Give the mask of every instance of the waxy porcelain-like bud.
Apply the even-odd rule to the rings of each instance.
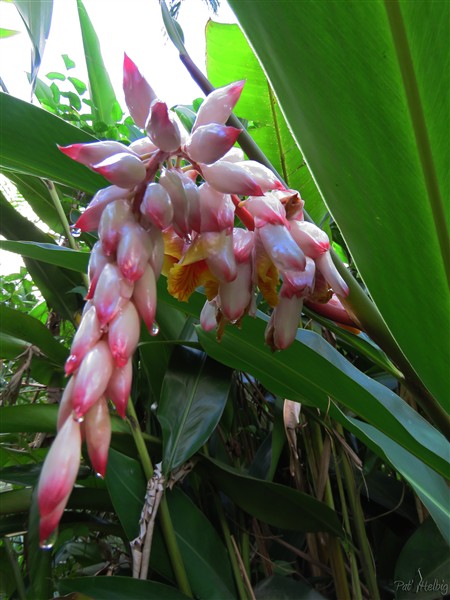
[[[206,253],[206,262],[211,272],[219,281],[230,282],[236,278],[237,274],[237,269],[236,262],[233,250],[233,235],[228,235],[224,232],[208,232],[201,234],[202,239]]]
[[[199,187],[199,201],[201,221],[201,232],[213,231],[218,232],[225,230],[230,234],[234,224],[235,208],[230,196],[217,191],[206,182]]]
[[[285,210],[283,205],[274,194],[269,192],[264,194],[264,196],[251,196],[244,202],[242,204],[250,213],[254,218],[254,223],[256,228],[261,227],[268,223],[288,226]]]
[[[222,158],[221,160],[223,160],[234,163],[240,162],[244,161],[245,157],[244,153],[241,148],[237,147],[232,147]]]
[[[153,269],[155,280],[159,278],[163,267],[164,259],[164,240],[162,232],[158,228],[152,227],[147,231],[152,247],[152,253],[149,262]]]
[[[134,282],[140,278],[143,274],[152,251],[151,243],[146,231],[137,222],[128,222],[122,227],[120,240],[117,249],[117,263],[122,273],[127,280]]]
[[[133,291],[133,284],[129,282],[124,278],[116,264],[107,264],[104,268],[99,278],[93,299],[93,303],[96,308],[97,316],[102,327],[112,320],[117,313],[125,304],[131,296]]]
[[[129,149],[136,153],[136,154],[140,156],[149,155],[153,153],[159,149],[146,137],[138,139],[133,142],[129,145]]]
[[[259,185],[249,172],[241,166],[235,163],[231,163],[227,161],[219,161],[211,165],[201,164],[202,174],[207,182],[218,191],[228,194],[251,195],[259,196],[263,195],[263,191]]]
[[[303,298],[295,296],[289,297],[281,296],[278,304],[273,311],[265,332],[266,343],[274,350],[276,349],[280,350],[285,349],[292,344],[296,336],[303,306]]]
[[[193,127],[193,132],[199,127],[211,123],[225,124],[230,116],[232,111],[240,96],[245,83],[244,79],[217,89],[210,93],[200,107],[197,114],[196,120]]]
[[[289,231],[284,225],[277,225],[267,224],[256,230],[259,236],[267,253],[271,258],[276,267],[281,271],[298,270],[303,271],[306,265],[305,257],[303,253],[292,237]]]
[[[116,366],[123,367],[133,354],[139,341],[140,333],[140,322],[138,313],[133,303],[129,301],[109,324],[108,339],[108,344]]]
[[[101,142],[82,143],[74,144],[64,147],[58,146],[59,150],[67,156],[74,160],[91,168],[109,157],[119,154],[128,154],[131,156],[136,156],[133,151],[123,144],[116,141],[99,141]]]
[[[89,289],[86,298],[88,300],[93,298],[98,280],[105,265],[111,262],[111,259],[103,252],[102,243],[99,241],[96,242],[91,251],[88,269],[88,274],[90,282]]]
[[[104,210],[99,224],[98,233],[104,253],[108,256],[116,251],[120,238],[121,230],[125,223],[135,221],[129,201],[123,200],[116,200],[107,206]]]
[[[294,220],[290,222],[290,229],[292,236],[304,253],[313,259],[317,259],[322,254],[330,249],[330,243],[327,234],[311,222]]]
[[[251,301],[252,295],[252,267],[250,262],[244,262],[237,265],[237,277],[232,282],[220,282],[218,294],[218,303],[221,310],[226,319],[233,323],[239,320],[244,314]]]
[[[48,453],[42,468],[37,491],[39,511],[41,516],[40,533],[40,542],[45,541],[56,526],[66,505],[76,479],[80,463],[81,441],[80,424],[69,417],[59,431]],[[53,520],[49,517],[56,511]],[[48,517],[47,521],[42,522],[44,517]]]
[[[236,260],[239,263],[243,263],[251,260],[251,256],[254,246],[255,237],[254,236],[254,232],[239,227],[233,228],[233,247]]]
[[[140,208],[141,213],[149,219],[154,225],[162,230],[166,229],[172,222],[174,214],[174,211],[171,199],[166,189],[161,184],[152,182],[147,187]]]
[[[166,103],[155,100],[151,106],[149,118],[146,125],[146,130],[151,141],[160,149],[166,152],[175,152],[180,147],[181,139],[179,129],[176,123],[170,119]]]
[[[306,297],[311,294],[314,288],[316,266],[314,260],[306,256],[306,265],[304,271],[297,270],[287,271],[283,271],[283,285],[280,291],[280,296],[289,297],[293,295]]]
[[[155,320],[157,300],[157,292],[155,275],[152,266],[148,264],[143,275],[135,284],[133,294],[133,301],[139,314],[150,332],[151,332]]]
[[[107,342],[102,340],[97,343],[87,354],[84,358],[77,373],[72,394],[72,401],[75,417],[80,418],[98,401],[105,391],[114,368],[113,358]]]
[[[76,333],[72,343],[70,355],[67,360],[65,366],[65,372],[67,376],[72,373],[77,369],[86,353],[94,346],[101,337],[103,333],[100,323],[97,317],[96,310],[93,305],[88,312],[84,316]]]
[[[88,453],[95,473],[104,478],[108,459],[108,454],[111,437],[111,425],[109,412],[107,403],[105,398],[101,397],[89,410],[85,415],[84,424]]]
[[[346,297],[349,292],[348,286],[337,270],[328,251],[316,258],[316,267],[322,274],[334,292],[339,296]]]
[[[311,302],[312,301],[305,302],[308,307],[319,314],[338,323],[340,323],[355,328],[359,328],[359,324],[356,323],[347,312],[337,296],[334,294],[327,303]]]
[[[206,301],[202,309],[200,316],[200,323],[203,330],[207,332],[215,330],[217,326],[216,314],[217,312],[217,303],[215,299],[211,301]]]
[[[57,431],[59,431],[69,417],[71,417],[73,411],[72,400],[72,396],[73,388],[75,380],[76,375],[73,375],[68,381],[60,400],[59,405],[57,419]]]
[[[194,229],[199,232],[200,224],[200,213],[199,206],[198,189],[194,182],[188,177],[182,173],[173,169],[167,170],[162,171],[159,182],[169,194],[172,204],[174,212],[173,221],[173,226],[176,233],[182,237],[190,234]]]
[[[188,154],[189,158],[198,163],[203,163],[210,164],[218,160],[233,146],[241,132],[239,129],[222,125],[213,123],[201,126],[196,129],[190,137],[184,147],[185,152]]]
[[[153,90],[144,77],[143,77],[135,64],[125,53],[123,67],[123,87],[126,103],[130,113],[137,126],[144,129],[148,116],[151,103],[155,100],[156,96]]]
[[[122,188],[130,189],[140,183],[145,179],[146,173],[145,165],[137,155],[126,153],[120,153],[109,157],[100,162],[92,167],[92,170],[100,174],[113,184]]]
[[[107,205],[116,200],[123,198],[126,193],[125,189],[115,186],[109,186],[98,191],[94,196],[86,209],[80,216],[75,225],[78,228],[82,231],[90,231],[98,229],[101,217],[104,210]]]
[[[272,171],[257,161],[248,160],[237,163],[235,163],[247,170],[263,191],[264,192],[271,190],[284,190],[285,187],[274,174]]]
[[[130,358],[124,367],[115,367],[112,374],[107,387],[106,395],[112,402],[114,404],[119,415],[124,419],[126,415],[126,408],[131,391],[132,379],[132,359]]]

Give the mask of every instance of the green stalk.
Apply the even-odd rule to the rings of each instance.
[[[131,398],[130,396],[127,406],[127,419],[138,453],[146,479],[149,480],[153,477],[154,469],[149,455],[147,449],[137,417],[136,412]]]
[[[20,568],[17,562],[16,558],[16,554],[9,539],[4,536],[3,540],[6,553],[10,562],[14,578],[16,584],[17,594],[20,600],[26,600],[26,591]]]

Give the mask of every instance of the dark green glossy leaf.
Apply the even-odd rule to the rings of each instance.
[[[85,252],[77,251],[70,248],[59,246],[55,244],[37,243],[39,242],[10,241],[0,240],[0,248],[12,252],[43,262],[72,270],[78,272],[85,273],[88,265],[90,254]]]
[[[117,104],[117,100],[107,71],[104,65],[98,38],[94,28],[85,8],[81,0],[77,0],[77,5],[85,55],[89,81],[90,97],[93,103],[93,107],[92,111],[96,121],[102,121],[108,125],[112,125],[116,123],[115,112]]]
[[[130,577],[122,577],[118,576],[110,577],[103,577],[92,577],[74,578],[61,580],[58,587],[60,594],[68,594],[73,592],[77,592],[85,594],[92,600],[124,600],[124,598],[129,598],[135,600],[186,600],[187,597],[176,589],[160,583],[152,581],[137,580]]]
[[[133,459],[110,448],[106,475],[105,480],[113,504],[122,526],[129,540],[135,539],[139,532],[139,521],[144,503],[144,499],[147,485],[140,463]]]
[[[254,590],[256,600],[324,600],[323,596],[310,587],[301,582],[278,575],[274,575],[259,582],[256,586]]]
[[[449,322],[447,281],[449,212],[445,210],[445,200],[450,196],[448,171],[450,148],[448,143],[450,95],[449,43],[450,5],[433,2],[385,2],[378,0],[369,3],[325,2],[253,2],[230,0],[230,4],[271,81],[285,115],[365,283],[384,320],[413,368],[442,406],[448,406]],[[424,285],[423,275],[432,271],[432,284]],[[430,361],[430,347],[436,359]]]
[[[259,62],[244,36],[239,26],[209,21],[206,28],[207,50],[207,70],[210,81],[217,87],[239,80],[245,79],[246,83],[239,101],[234,110],[235,114],[249,122],[248,131],[289,187],[299,190],[309,213],[317,223],[321,223],[327,211],[319,192],[281,111],[277,100]]]
[[[164,379],[157,415],[161,425],[163,436],[163,470],[166,474],[186,461],[207,441],[220,419],[228,396],[231,378],[229,369],[208,358],[205,353],[192,348],[178,347],[173,352],[171,363]]]
[[[99,488],[77,487],[72,490],[68,503],[67,508],[72,509],[95,510],[113,512],[113,507],[107,490]],[[23,512],[27,512],[32,506],[32,500],[33,490],[29,487],[18,489],[1,493],[0,514],[17,514]]]
[[[396,600],[408,600],[412,598],[419,600],[433,600],[447,596],[450,586],[450,559],[448,531],[445,540],[441,535],[431,519],[427,519],[413,534],[408,540],[402,550],[395,567],[394,586]]]

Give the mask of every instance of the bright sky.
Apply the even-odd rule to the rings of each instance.
[[[178,103],[190,103],[193,99],[202,95],[179,60],[177,51],[165,34],[158,0],[84,0],[84,4],[99,38],[104,61],[121,106],[125,109],[122,91],[122,67],[124,51],[132,58],[160,98],[170,105]],[[79,25],[76,0],[54,0],[53,19],[39,74],[40,78],[47,82],[45,74],[51,71],[66,72],[61,55],[66,53],[76,64],[76,68],[70,71],[70,75],[87,82],[82,41]],[[30,100],[29,86],[26,74],[30,69],[30,43],[14,4],[0,1],[0,23],[2,28],[18,30],[22,33],[13,37],[0,40],[1,76],[10,93],[25,100]],[[209,18],[223,22],[237,22],[225,0],[221,0],[218,16],[213,15],[203,0],[184,0],[180,10],[179,21],[184,33],[186,46],[196,64],[204,71],[205,65],[205,26]],[[0,274],[17,271],[21,261],[18,256],[0,251]]]

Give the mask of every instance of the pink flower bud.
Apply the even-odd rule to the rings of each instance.
[[[225,124],[230,116],[232,111],[240,96],[245,83],[244,79],[217,89],[210,93],[200,107],[193,127],[193,131],[202,126],[211,123]]]
[[[182,173],[173,169],[167,170],[166,168],[161,174],[159,182],[166,190],[169,194],[174,209],[173,226],[176,233],[182,237],[189,235],[193,229],[199,232],[200,226],[200,219],[199,196],[198,189],[194,182],[188,177]]]
[[[316,267],[322,274],[332,289],[338,296],[347,297],[349,290],[348,286],[337,270],[328,251],[316,258]]]
[[[235,163],[247,170],[263,191],[264,192],[271,190],[284,190],[285,187],[274,174],[272,171],[257,161],[250,160],[237,163]]]
[[[161,273],[164,261],[164,240],[162,232],[154,227],[151,227],[148,231],[149,238],[150,238],[153,250],[149,262],[153,269],[155,280],[157,281]]]
[[[128,302],[109,324],[108,339],[108,344],[116,366],[123,367],[134,352],[139,341],[140,333],[140,322],[138,313],[132,301]]]
[[[45,545],[46,541],[57,527],[64,512],[68,499],[69,498],[64,498],[55,508],[52,512],[45,516],[41,516],[39,522],[39,536],[40,544]]]
[[[92,231],[98,229],[99,224],[103,211],[107,205],[116,200],[124,198],[126,191],[122,188],[115,186],[109,186],[109,187],[99,190],[94,196],[86,209],[78,219],[75,226],[83,231]]]
[[[105,391],[112,373],[114,364],[112,355],[107,342],[102,340],[97,343],[85,356],[78,370],[73,389],[72,396],[72,401],[75,417],[80,418],[98,401]]]
[[[194,162],[210,164],[218,160],[233,146],[241,132],[239,129],[232,127],[212,123],[210,124],[201,126],[196,129],[192,134],[184,147],[185,151]]]
[[[237,277],[231,282],[220,282],[218,294],[218,304],[223,314],[228,321],[234,323],[240,319],[245,313],[251,301],[252,295],[252,266],[250,261],[237,264]]]
[[[242,204],[250,213],[254,218],[254,223],[256,228],[261,227],[268,223],[288,226],[285,209],[283,205],[273,193],[264,193],[264,196],[251,196]]]
[[[151,106],[149,119],[146,125],[146,130],[151,141],[159,148],[165,152],[174,152],[179,149],[181,142],[181,136],[177,124],[169,118],[168,108],[166,103],[155,100]]]
[[[146,169],[144,164],[137,155],[129,153],[120,153],[109,157],[98,163],[92,166],[92,170],[100,174],[113,184],[122,188],[130,189],[144,181],[146,174]]]
[[[74,144],[64,147],[58,146],[59,150],[68,157],[91,168],[108,158],[118,154],[128,154],[131,156],[136,156],[133,151],[123,144],[116,141],[100,141],[102,142],[80,143]]]
[[[215,330],[217,326],[216,314],[217,312],[217,304],[215,299],[211,301],[206,301],[201,312],[200,317],[200,323],[203,330],[207,332]]]
[[[133,301],[139,314],[150,332],[151,332],[155,320],[157,300],[157,292],[155,275],[152,266],[148,264],[142,277],[135,283],[133,295]]]
[[[274,350],[280,350],[285,349],[292,344],[296,336],[303,306],[303,298],[294,295],[291,297],[280,296],[279,302],[273,311],[265,333],[266,343]]]
[[[252,250],[253,252],[255,238],[254,237],[254,232],[239,227],[233,228],[233,247],[236,260],[239,263],[243,263],[251,260]]]
[[[72,402],[72,398],[73,388],[75,380],[75,376],[72,376],[68,381],[65,388],[60,401],[58,410],[57,423],[57,431],[59,431],[62,427],[68,418],[71,417],[73,410]]]
[[[261,240],[265,250],[277,268],[281,271],[297,270],[304,271],[306,264],[305,256],[292,237],[289,231],[285,226],[276,224],[273,225],[269,223],[256,230]]]
[[[94,471],[103,478],[106,473],[106,469],[108,458],[108,454],[111,437],[111,422],[107,402],[103,396],[90,408],[85,415],[84,424],[88,452]]]
[[[232,147],[222,158],[221,160],[223,160],[234,163],[240,162],[244,161],[245,157],[244,153],[241,148],[237,147]]]
[[[123,66],[123,87],[126,103],[130,114],[138,127],[144,128],[147,120],[151,103],[155,100],[156,96],[153,90],[143,76],[142,76],[134,62],[125,54]]]
[[[107,264],[104,268],[101,274],[96,287],[94,296],[93,303],[96,308],[97,316],[102,327],[112,320],[117,313],[131,297],[133,289],[133,284],[129,282],[124,278],[117,265],[111,264]]]
[[[199,187],[199,200],[201,220],[201,232],[213,231],[218,232],[225,230],[229,233],[232,231],[234,223],[235,208],[230,196],[217,191],[206,182]]]
[[[136,153],[137,155],[142,156],[151,154],[157,150],[158,150],[156,146],[147,138],[149,137],[145,137],[138,139],[133,142],[129,145],[129,149]]]
[[[317,258],[322,254],[330,249],[330,243],[327,234],[312,223],[304,221],[292,220],[294,221],[290,221],[290,230],[294,239],[305,254],[313,259]]]
[[[132,213],[131,207],[129,202],[125,200],[116,200],[105,207],[99,225],[98,232],[104,253],[108,256],[116,251],[119,241],[122,227],[128,222],[134,222],[134,217]]]
[[[306,268],[302,271],[283,271],[283,285],[280,291],[280,296],[288,297],[297,296],[306,297],[311,294],[314,288],[316,266],[315,268],[315,262],[310,258],[306,256]]]
[[[98,341],[101,337],[103,333],[100,323],[97,317],[96,310],[93,305],[88,312],[84,316],[76,333],[72,343],[70,356],[68,358],[65,365],[65,371],[66,375],[69,375],[77,369],[85,355]]]
[[[56,522],[52,522],[52,529],[48,532],[48,526],[41,529],[41,542],[45,540],[56,526],[67,502],[77,476],[80,463],[81,441],[80,424],[69,417],[59,431],[48,453],[42,468],[37,491],[39,511],[41,519],[47,517],[57,509],[58,515]]]
[[[162,230],[167,228],[172,222],[174,214],[174,211],[170,197],[168,193],[164,187],[158,183],[150,183],[147,187],[140,208],[141,213],[149,219],[154,225]]]
[[[111,260],[103,251],[101,241],[95,243],[91,251],[88,269],[90,284],[88,292],[86,296],[86,300],[93,298],[98,280],[105,265],[111,262]]]
[[[147,233],[137,222],[128,222],[121,228],[121,237],[117,249],[117,263],[122,273],[127,280],[134,282],[142,276],[152,251],[151,242]]]
[[[106,395],[114,404],[119,415],[123,418],[125,418],[127,404],[131,392],[132,378],[132,359],[130,358],[126,364],[120,368],[115,366],[106,390]]]
[[[202,173],[205,179],[212,187],[221,192],[229,194],[250,195],[258,196],[263,195],[263,191],[259,185],[249,172],[240,165],[221,160],[211,165],[201,164]]]
[[[347,312],[337,296],[333,294],[330,300],[326,303],[312,302],[308,300],[305,304],[314,311],[323,316],[336,322],[355,328],[360,328],[359,324],[355,322]]]
[[[201,234],[202,241],[206,252],[206,261],[209,268],[212,273],[219,281],[230,282],[236,278],[237,274],[237,269],[236,262],[233,250],[233,235],[228,235],[224,232],[208,232]]]

